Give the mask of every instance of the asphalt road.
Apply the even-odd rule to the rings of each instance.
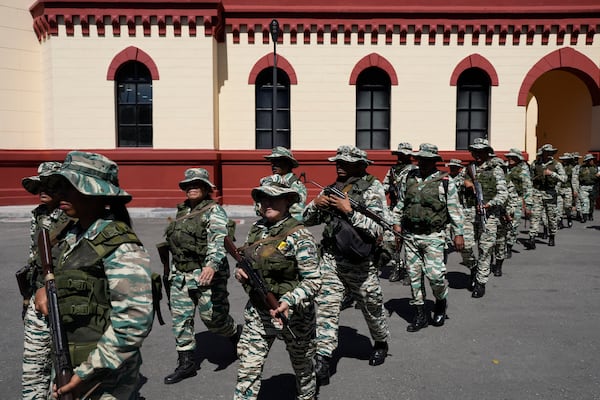
[[[556,247],[549,247],[540,240],[536,251],[525,251],[521,245],[516,246],[517,253],[505,265],[503,277],[491,277],[485,297],[473,300],[466,289],[467,275],[456,254],[450,256],[447,276],[450,285],[448,319],[443,328],[429,327],[417,333],[408,333],[405,328],[412,316],[409,287],[382,279],[382,283],[391,332],[390,355],[383,366],[372,367],[367,364],[372,345],[360,310],[347,309],[341,315],[340,345],[334,356],[334,372],[330,385],[321,388],[319,399],[403,399],[407,400],[452,399],[600,399],[600,221],[583,224],[576,222],[573,228],[559,231]],[[144,399],[232,399],[238,361],[228,340],[209,334],[200,320],[196,317],[198,375],[175,385],[163,385],[163,377],[173,371],[177,358],[169,320],[163,327],[155,324],[143,347],[143,384],[139,392]],[[19,399],[23,330],[20,318],[20,300],[14,274],[26,258],[28,242],[28,222],[26,218],[0,217],[0,258],[3,264],[0,274],[1,351],[0,384],[4,388],[2,398]],[[288,357],[281,342],[276,342],[265,365],[260,400],[294,400],[294,378]],[[166,219],[134,218],[134,228],[152,255],[152,269],[158,273],[161,269],[154,244],[160,241]],[[240,322],[246,298],[239,284],[232,279],[229,286],[233,318]],[[238,241],[244,238],[252,220],[238,220]],[[164,303],[162,312],[169,316]]]

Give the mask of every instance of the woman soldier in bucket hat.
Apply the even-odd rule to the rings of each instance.
[[[38,168],[38,175],[24,178],[21,185],[30,193],[38,196],[40,203],[32,212],[30,228],[30,250],[27,265],[17,273],[17,279],[26,283],[26,293],[23,293],[23,305],[22,316],[24,320],[24,341],[22,387],[22,399],[27,400],[32,399],[47,398],[49,394],[51,369],[51,332],[46,318],[35,311],[33,293],[39,288],[44,286],[44,280],[38,254],[37,238],[41,229],[46,229],[50,232],[51,240],[56,243],[70,226],[72,220],[59,209],[59,199],[49,193],[46,187],[41,183],[41,176],[47,175],[53,171],[60,169],[61,164],[57,162],[42,162]]]
[[[291,216],[290,207],[298,201],[299,195],[293,188],[272,180],[263,180],[260,187],[254,188],[251,193],[254,201],[260,204],[262,218],[253,224],[249,232],[245,244],[241,249],[246,258],[263,278],[268,288],[278,300],[280,306],[275,310],[269,310],[263,306],[261,301],[254,299],[249,287],[245,287],[250,293],[250,300],[245,307],[244,314],[245,323],[238,346],[238,355],[240,360],[234,397],[237,400],[256,399],[260,390],[262,370],[269,351],[276,337],[283,338],[296,376],[296,399],[303,400],[316,399],[316,380],[313,359],[315,351],[314,337],[316,328],[314,298],[321,285],[321,281],[316,244],[313,236],[302,224]],[[295,334],[296,340],[287,328],[282,330],[281,323],[276,317],[277,313],[287,314],[290,330]],[[236,267],[236,278],[246,286],[247,274],[241,269]]]
[[[136,398],[141,360],[140,347],[151,329],[153,314],[150,263],[148,254],[133,231],[125,204],[131,200],[131,196],[118,185],[118,165],[101,154],[73,151],[66,156],[61,168],[41,180],[47,182],[48,190],[60,199],[60,207],[69,217],[79,219],[58,246],[60,256],[54,261],[60,312],[71,350],[71,357],[75,373],[68,384],[54,390],[54,397],[69,392],[82,393],[88,391],[91,399],[127,399]],[[36,293],[36,309],[47,315],[47,301],[44,289]]]
[[[235,322],[229,312],[230,307],[228,298],[227,283],[230,273],[223,240],[228,234],[228,218],[223,208],[210,197],[214,187],[209,178],[208,170],[201,168],[188,168],[184,174],[184,178],[179,184],[186,197],[185,201],[177,205],[176,218],[170,222],[165,231],[166,244],[172,256],[169,278],[171,312],[173,320],[173,328],[178,356],[178,364],[174,372],[164,378],[164,384],[173,384],[197,374],[194,353],[196,346],[194,327],[195,312],[198,310],[200,318],[211,332],[230,338],[233,344],[237,343],[238,331]]]

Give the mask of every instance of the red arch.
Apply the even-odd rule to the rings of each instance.
[[[498,86],[499,82],[497,73],[495,69],[491,63],[486,59],[482,56],[478,54],[474,54],[465,58],[457,65],[452,74],[450,80],[450,86],[456,86],[458,81],[459,76],[466,70],[472,68],[478,68],[482,70],[487,73],[490,78],[492,86]]]
[[[274,66],[273,58],[274,54],[271,53],[264,56],[256,62],[251,71],[248,80],[248,84],[255,84],[258,74],[265,69]],[[290,84],[297,85],[297,77],[294,69],[287,59],[286,59],[280,55],[277,55],[277,68],[282,70],[286,72],[289,78]]]
[[[145,65],[149,70],[153,80],[158,80],[159,78],[158,68],[150,56],[142,50],[134,46],[130,46],[118,53],[113,59],[108,69],[107,76],[107,80],[114,80],[118,68],[124,63],[128,61],[137,61]]]
[[[385,71],[389,76],[391,81],[391,85],[398,85],[398,80],[397,75],[391,63],[381,56],[375,53],[371,53],[360,60],[355,66],[352,71],[350,78],[349,85],[356,85],[357,80],[360,73],[366,69],[370,67],[377,67]]]
[[[600,104],[600,71],[594,62],[581,53],[571,48],[567,47],[555,51],[547,55],[534,65],[528,72],[523,81],[518,94],[518,106],[526,106],[528,94],[536,80],[545,73],[557,69],[561,69],[572,73],[582,80],[587,87],[591,96],[593,105],[596,106]]]

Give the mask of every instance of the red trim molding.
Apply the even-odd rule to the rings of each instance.
[[[450,86],[456,86],[459,78],[462,73],[466,70],[472,68],[478,68],[482,70],[487,73],[490,78],[492,86],[498,86],[499,84],[498,76],[496,71],[492,64],[485,58],[478,54],[474,54],[465,58],[457,65],[452,74],[450,80]]]
[[[137,61],[145,65],[149,70],[153,81],[154,80],[159,80],[159,75],[157,66],[150,56],[142,50],[134,46],[130,46],[117,54],[110,63],[107,73],[107,80],[114,80],[118,68],[126,62],[131,61]]]
[[[600,70],[593,61],[583,54],[571,48],[567,47],[555,51],[547,55],[534,65],[528,72],[523,81],[518,94],[517,104],[520,106],[526,106],[529,92],[537,79],[546,72],[557,69],[565,70],[572,73],[581,79],[588,88],[592,101],[593,106],[600,105]]]
[[[273,57],[274,59],[274,53],[269,53],[258,60],[254,65],[249,75],[248,82],[251,85],[256,83],[256,79],[258,75],[262,71],[267,68],[272,68],[274,65]],[[281,55],[277,54],[277,68],[285,71],[289,78],[290,84],[295,85],[297,84],[297,77],[294,69],[287,59]]]
[[[391,63],[383,57],[376,53],[371,53],[360,60],[354,67],[350,76],[349,85],[356,85],[357,79],[361,72],[370,67],[377,67],[381,69],[387,73],[391,81],[391,85],[398,85],[398,80],[397,75]]]

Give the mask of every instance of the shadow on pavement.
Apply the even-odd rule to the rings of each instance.
[[[283,373],[285,374],[276,375],[262,381],[261,387],[258,396],[258,400],[294,400],[296,397],[296,384],[295,375],[288,373]]]
[[[236,348],[229,339],[212,333],[207,331],[196,333],[195,337],[197,345],[194,357],[199,370],[204,360],[217,365],[215,371],[219,371],[225,369],[237,360]]]
[[[384,303],[384,307],[388,312],[388,317],[390,317],[395,313],[401,318],[408,322],[412,320],[414,312],[412,308],[409,303],[410,298],[401,298],[399,299],[390,299]]]
[[[466,272],[464,273],[455,271],[451,271],[446,274],[446,276],[450,288],[455,289],[469,289],[471,282],[470,273]]]

